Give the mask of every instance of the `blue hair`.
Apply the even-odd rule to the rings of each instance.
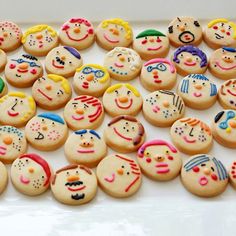
[[[86,134],[88,131],[88,130],[84,129],[85,130],[80,130],[73,132],[78,135]],[[95,136],[99,139],[101,139],[101,138],[97,132],[93,130],[89,130],[89,131],[89,133]]]
[[[65,124],[64,120],[58,115],[57,114],[48,112],[49,113],[42,113],[38,115],[38,117],[45,118],[59,123],[64,124]]]
[[[236,52],[236,49],[235,48],[227,47],[222,47],[223,50],[230,52]]]

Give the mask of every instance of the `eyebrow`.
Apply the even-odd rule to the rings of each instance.
[[[99,135],[93,130],[88,131],[93,135],[97,137],[99,139],[101,139]]]
[[[76,102],[71,103],[74,105],[75,105],[79,104]]]
[[[87,130],[80,130],[73,132],[78,135],[85,134],[87,133]]]

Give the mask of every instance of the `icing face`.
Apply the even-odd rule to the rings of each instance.
[[[114,116],[115,115],[129,115],[136,114],[141,110],[142,104],[142,98],[139,92],[132,85],[128,84],[117,84],[112,86],[107,89],[103,96],[103,102],[104,106],[108,113]]]
[[[66,121],[70,128],[74,129],[72,130],[77,130],[81,129],[86,128],[94,129],[94,127],[98,127],[103,120],[104,116],[104,110],[101,102],[97,98],[90,96],[85,95],[81,95],[69,101],[65,107],[64,112],[64,117]]]
[[[35,57],[27,54],[23,54],[18,58],[14,58],[9,60],[5,68],[5,75],[8,81],[14,86],[18,87],[22,87],[31,86],[35,80],[37,80],[43,73],[43,68],[41,62]]]
[[[24,154],[13,162],[11,169],[11,179],[13,184],[17,190],[27,195],[34,196],[41,194],[47,190],[49,186],[50,180],[52,173],[50,168],[47,162],[42,158],[36,154]]]
[[[108,71],[103,67],[97,64],[87,64],[77,69],[75,74],[74,77],[73,83],[74,83],[75,90],[78,94],[82,94],[93,95],[97,97],[101,96],[108,87],[109,87],[110,83],[110,77]]]
[[[141,81],[145,88],[152,91],[163,89],[167,89],[173,87],[176,81],[177,75],[176,70],[172,62],[167,59],[160,58],[156,58],[149,61],[144,64],[141,71]]]
[[[181,97],[171,91],[161,90],[153,92],[145,97],[143,107],[143,111],[144,115],[147,120],[155,125],[162,126],[169,126],[176,120],[180,118],[184,115],[185,107],[184,103]]]
[[[92,44],[95,36],[94,31],[93,25],[87,19],[79,18],[72,18],[66,22],[61,28],[59,35],[60,36],[60,40],[64,46],[65,45],[66,45],[74,47],[78,49],[78,50],[86,48]]]
[[[199,120],[194,118],[183,118],[178,120],[172,125],[171,130],[171,135],[172,139],[175,144],[180,150],[185,149],[191,153],[196,154],[194,153],[198,153],[203,150],[204,150],[208,151],[210,148],[212,144],[212,136],[210,128],[206,124]]]
[[[218,93],[219,99],[220,102],[223,107],[236,110],[236,79],[230,79],[232,80],[227,80],[226,82],[222,84],[220,89]]]
[[[4,80],[0,77],[0,98],[6,94],[8,90],[8,87]]]
[[[3,112],[1,113],[0,120],[1,123],[18,127],[25,126],[23,125],[27,123],[27,121],[33,117],[36,111],[36,106],[34,101],[32,97],[20,92],[11,92],[4,96],[0,99],[0,108]]]
[[[104,61],[104,65],[107,69],[111,76],[112,77],[119,80],[127,80],[135,78],[137,76],[141,69],[141,59],[139,55],[133,50],[128,48],[118,47],[116,47],[116,48],[109,52],[107,54]]]
[[[4,50],[4,51],[8,51],[13,50],[19,46],[20,46],[21,42],[22,33],[20,28],[15,23],[7,21],[2,21],[4,22],[0,22],[0,48]]]
[[[76,70],[76,68],[80,67],[82,64],[82,60],[81,56],[78,51],[74,48],[66,46],[59,46],[50,51],[47,55],[45,61],[46,70],[50,73],[56,74],[67,77],[73,76]]]
[[[68,129],[64,121],[59,115],[52,113],[42,113],[32,118],[27,124],[25,129],[27,140],[34,146],[38,149],[41,150],[53,150],[65,142],[65,140],[67,137]]]
[[[161,140],[153,140],[143,144],[140,148],[138,152],[138,161],[141,168],[146,175],[156,180],[164,181],[173,179],[174,178],[179,174],[182,164],[182,162],[179,153],[175,147],[165,141]]]
[[[191,17],[177,17],[177,18],[173,20],[170,24],[168,28],[169,38],[171,42],[173,42],[174,45],[179,46],[189,44],[196,45],[200,43],[202,38],[202,29],[198,21]]]
[[[129,24],[123,20],[118,18],[114,19],[111,19],[102,21],[97,28],[96,33],[96,39],[100,45],[101,46],[108,50],[110,50],[116,47],[120,46],[124,47],[128,47],[131,43],[133,39],[133,35],[132,30]]]
[[[127,197],[133,195],[139,189],[141,182],[141,172],[139,167],[137,163],[132,159],[126,156],[118,154],[108,156],[102,160],[99,164],[97,168],[97,175],[99,183],[104,191],[111,195],[115,197]]]
[[[204,154],[200,154],[193,156],[186,161],[182,168],[181,175],[182,181],[185,187],[192,193],[202,197],[210,197],[215,196],[219,194],[224,191],[227,185],[228,181],[228,175],[226,170],[222,163],[214,157]]]
[[[83,204],[90,201],[95,196],[97,188],[97,180],[95,174],[88,168],[84,166],[80,165],[71,165],[63,168],[57,171],[51,183],[51,189],[53,193],[55,198],[59,201],[71,205],[78,205]]]
[[[2,50],[0,48],[0,70],[1,72],[4,68],[7,62],[7,58],[6,53]]]

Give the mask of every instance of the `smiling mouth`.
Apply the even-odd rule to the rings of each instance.
[[[70,40],[78,42],[83,40],[87,38],[88,36],[88,35],[87,33],[84,37],[77,39],[73,38],[70,36],[68,31],[66,31],[66,33],[68,37]]]
[[[161,164],[156,164],[155,167],[159,169],[155,172],[158,174],[164,174],[169,172],[170,171],[168,167],[168,164],[166,163],[159,163]]]
[[[132,138],[128,137],[125,136],[118,132],[116,128],[114,127],[113,129],[116,134],[120,137],[128,141],[132,141]]]
[[[149,51],[156,51],[160,49],[161,48],[163,47],[161,46],[157,47],[151,47],[146,49]]]
[[[103,36],[108,42],[113,43],[119,43],[119,40],[114,40],[110,39],[104,32]]]
[[[199,92],[195,92],[192,94],[196,97],[201,97],[202,95],[203,94]]]
[[[187,136],[184,136],[183,138],[185,142],[190,143],[195,143],[196,141],[196,139],[191,139],[193,140],[188,139]]]
[[[30,180],[22,175],[21,174],[20,179],[21,183],[25,184],[29,184],[30,182]]]
[[[17,69],[17,72],[22,73],[27,73],[28,71],[29,70],[25,70]]]
[[[82,190],[86,188],[86,186],[84,186],[82,181],[75,181],[73,182],[67,182],[65,185],[69,191],[73,191],[73,192]],[[75,186],[80,186],[79,188]],[[73,188],[74,185],[75,187],[77,188]],[[80,185],[83,185],[81,186]]]
[[[216,65],[223,70],[230,70],[236,68],[236,65],[234,65],[230,67],[224,67],[220,65],[218,61],[217,60]]]
[[[223,36],[222,36],[217,33],[215,33],[216,40],[217,39],[221,39],[225,37]]]
[[[122,64],[118,64],[120,63],[115,62],[114,65],[119,68],[123,68],[125,66]]]
[[[188,63],[190,62],[184,62],[185,65],[190,66],[195,66],[196,64],[196,62]]]
[[[227,92],[233,96],[236,96],[236,93],[233,93],[231,90],[227,89]]]
[[[55,60],[53,58],[52,63],[52,65],[56,68],[60,69],[64,69],[64,66],[62,65],[57,65],[55,64]]]
[[[84,116],[81,116],[77,117],[74,115],[72,115],[72,119],[76,120],[77,121],[84,119]]]
[[[111,177],[105,177],[104,180],[110,183],[114,182],[115,178],[115,174],[113,173]]]
[[[92,150],[83,150],[85,149],[81,150],[81,149],[76,151],[79,153],[83,153],[81,154],[88,153],[94,153],[96,151]]]
[[[128,100],[130,101],[128,105],[126,106],[122,106],[119,104],[117,99],[115,99],[115,102],[118,107],[122,109],[127,109],[131,107],[133,103],[133,99]]]
[[[52,101],[52,98],[45,94],[42,90],[38,89],[37,90],[38,92],[50,101]]]
[[[44,139],[44,135],[40,132],[38,132],[38,136],[34,139],[36,140],[40,140]]]
[[[14,117],[19,115],[19,112],[17,112],[7,111],[8,115]]]
[[[0,155],[5,155],[6,153],[6,149],[7,151],[6,147],[0,146]]]
[[[203,178],[202,176],[199,180],[199,184],[202,186],[204,186],[208,184],[208,179],[207,178],[203,176]]]

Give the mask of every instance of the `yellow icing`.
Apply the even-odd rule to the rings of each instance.
[[[26,96],[26,94],[22,92],[10,92],[9,91],[8,96],[12,96],[21,98],[25,98]]]
[[[226,132],[229,133],[231,133],[231,128],[229,126],[227,129],[226,127]]]
[[[125,21],[119,18],[116,18],[112,19],[105,20],[102,22],[102,26],[103,28],[107,28],[109,24],[113,24],[120,25],[126,30],[126,34],[125,37],[127,40],[131,39],[132,35],[132,30],[128,22]]]
[[[111,93],[117,89],[121,88],[123,85],[124,84],[116,84],[110,87],[106,90],[107,93]]]
[[[125,84],[119,83],[121,84],[116,84],[110,87],[106,90],[107,93],[111,93],[117,89],[122,88],[120,87],[124,86],[128,89],[132,91],[137,98],[138,96],[139,98],[140,94],[137,89],[132,86],[132,85],[127,83]]]
[[[71,92],[70,86],[68,81],[63,77],[58,75],[52,74],[48,74],[47,77],[57,83],[57,82],[61,82],[61,85],[65,92],[68,94]]]

